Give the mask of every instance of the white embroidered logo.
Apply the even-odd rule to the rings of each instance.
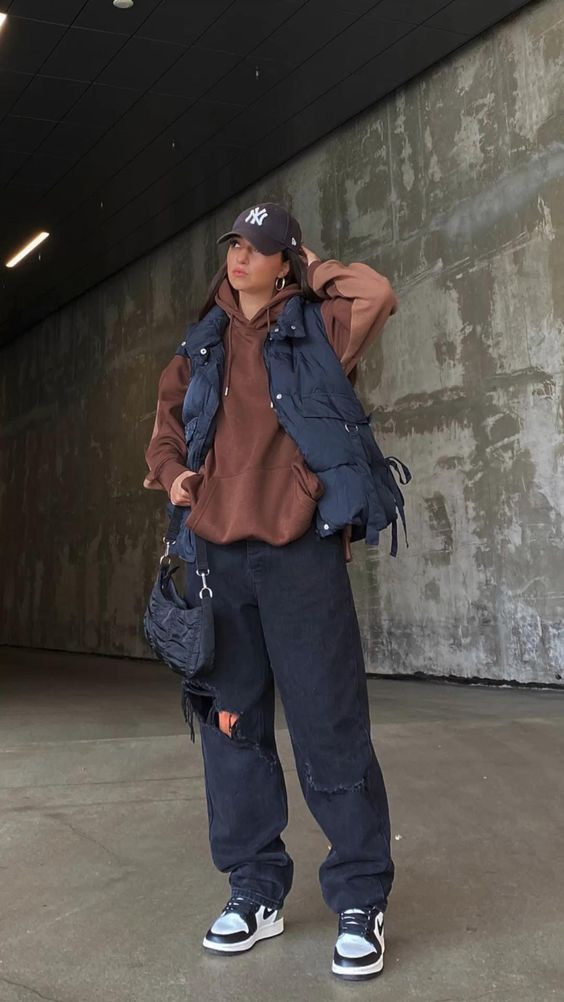
[[[264,220],[268,215],[267,210],[258,206],[251,210],[245,219],[246,222],[250,222],[252,224],[257,224],[260,226]]]
[[[296,246],[297,244],[296,238],[292,237],[291,242],[293,246]]]

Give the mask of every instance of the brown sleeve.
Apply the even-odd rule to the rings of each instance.
[[[353,263],[347,266],[334,258],[324,261],[313,261],[308,268],[308,281],[314,291],[322,300],[321,312],[329,341],[340,360],[346,374],[351,373],[362,355],[382,330],[389,316],[397,311],[398,300],[388,279],[364,263]]]
[[[151,439],[145,451],[145,457],[149,470],[143,482],[143,486],[150,489],[164,489],[168,493],[173,482],[180,473],[187,470],[185,463],[186,449],[182,419],[182,407],[184,396],[190,380],[191,367],[189,358],[176,354],[162,372],[159,381],[156,414]]]

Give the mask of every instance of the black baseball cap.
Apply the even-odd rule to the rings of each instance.
[[[216,242],[219,244],[235,236],[245,236],[260,253],[270,255],[288,249],[299,251],[302,241],[301,229],[299,223],[283,206],[270,202],[266,202],[243,210],[236,218],[231,230],[220,237]]]

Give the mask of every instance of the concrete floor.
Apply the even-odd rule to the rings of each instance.
[[[316,871],[326,851],[326,841],[305,809],[296,780],[287,734],[279,716],[279,742],[288,781],[291,817],[285,840],[296,861],[295,885],[285,905],[286,933],[238,958],[210,957],[200,946],[202,933],[226,901],[227,883],[210,862],[199,747],[189,743],[179,705],[176,678],[156,663],[4,648],[0,650],[2,673],[2,798],[1,855],[2,876],[0,998],[3,1002],[30,1002],[39,998],[61,1002],[174,1002],[181,1000],[341,1000],[355,995],[395,1002],[462,1002],[485,999],[497,1002],[545,1002],[564,999],[564,769],[564,693],[466,687],[412,681],[370,680],[374,740],[390,791],[397,876],[387,915],[386,969],[382,978],[365,984],[340,983],[329,973],[336,921],[321,900]]]

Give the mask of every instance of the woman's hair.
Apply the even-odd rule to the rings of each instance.
[[[314,293],[307,280],[307,272],[308,268],[305,258],[296,251],[285,249],[282,253],[283,260],[289,260],[290,266],[286,279],[288,284],[295,282],[299,288],[299,293],[307,300],[318,302],[320,298]],[[202,319],[215,304],[215,298],[219,288],[227,274],[227,264],[225,260],[219,269],[213,277],[206,293],[205,299],[198,315],[198,320]]]

